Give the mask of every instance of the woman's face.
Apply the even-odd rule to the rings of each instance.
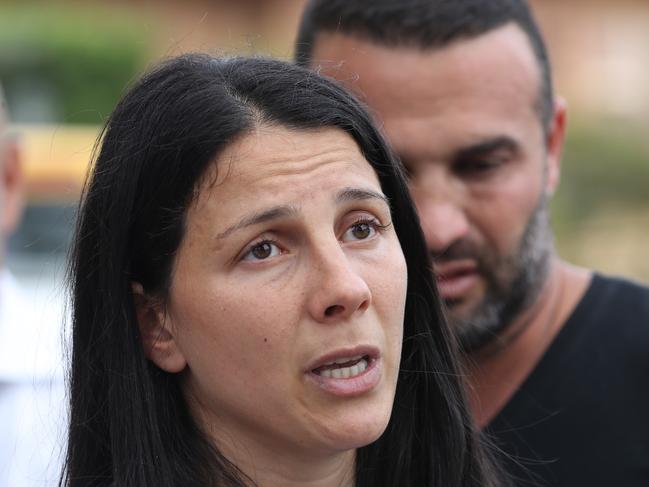
[[[262,126],[229,147],[219,158],[212,172],[207,174],[187,214],[185,236],[176,257],[165,320],[176,347],[167,356],[174,371],[182,370],[184,391],[194,414],[224,450],[243,448],[253,451],[261,447],[271,453],[319,454],[356,448],[376,440],[386,427],[391,412],[400,358],[407,279],[406,265],[377,176],[350,136],[339,130],[301,131]]]

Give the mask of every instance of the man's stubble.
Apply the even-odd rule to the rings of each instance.
[[[517,251],[505,256],[494,256],[492,252],[481,250],[470,242],[462,241],[453,244],[443,255],[438,257],[440,261],[468,258],[477,260],[480,275],[486,282],[486,293],[482,300],[464,317],[453,317],[453,303],[447,303],[450,312],[449,319],[458,336],[463,349],[468,352],[476,351],[499,337],[512,322],[535,301],[539,295],[548,275],[554,243],[549,221],[548,196],[543,192],[526,226]]]

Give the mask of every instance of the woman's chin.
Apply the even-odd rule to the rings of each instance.
[[[377,411],[373,414],[365,410],[353,415],[347,415],[343,418],[339,417],[337,422],[335,417],[331,419],[331,423],[324,426],[321,432],[321,437],[327,444],[330,450],[342,451],[360,448],[368,445],[376,441],[384,432],[388,424],[390,417],[390,411]]]

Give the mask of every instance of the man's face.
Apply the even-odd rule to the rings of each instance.
[[[411,192],[418,210],[429,250],[434,261],[439,290],[448,307],[449,316],[468,349],[478,348],[509,324],[537,295],[545,279],[552,245],[546,209],[548,196],[557,185],[559,156],[563,131],[563,110],[558,112],[546,138],[536,109],[540,84],[540,72],[528,41],[519,27],[509,25],[473,39],[459,41],[444,48],[425,51],[410,47],[389,48],[340,34],[323,33],[318,36],[313,57],[313,67],[342,81],[366,102],[409,172]]]

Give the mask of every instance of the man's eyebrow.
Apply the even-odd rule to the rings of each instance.
[[[455,155],[455,159],[463,159],[484,154],[503,149],[513,152],[518,152],[520,146],[516,141],[516,140],[508,136],[498,136],[484,140],[458,150]]]
[[[217,235],[216,238],[218,240],[222,239],[234,232],[250,226],[255,225],[277,219],[291,217],[295,216],[299,213],[298,209],[292,206],[284,205],[286,206],[277,206],[245,217],[239,222],[229,227],[225,230]]]
[[[388,198],[383,194],[369,189],[349,188],[345,188],[336,195],[336,202],[339,203],[372,199],[377,199],[383,201],[390,209],[390,204]]]

